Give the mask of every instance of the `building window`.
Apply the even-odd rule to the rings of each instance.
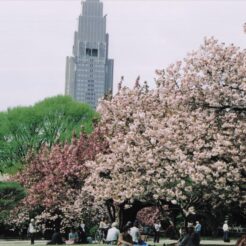
[[[98,55],[98,50],[96,49],[92,49],[86,48],[86,56],[90,56],[97,57]]]
[[[92,56],[92,50],[88,48],[86,48],[86,56]]]
[[[92,49],[92,56],[97,57],[98,55],[98,50],[96,49]]]

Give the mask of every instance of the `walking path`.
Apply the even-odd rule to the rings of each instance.
[[[211,245],[209,246],[216,245],[236,245],[236,240],[232,240],[229,242],[227,242],[227,243],[222,240],[201,240],[200,245]]]
[[[236,240],[232,240],[228,243],[227,243],[222,240],[218,240],[214,239],[216,240],[201,240],[200,245],[203,246],[231,246],[236,245]],[[159,244],[163,245],[165,244],[168,245],[173,245],[178,241],[174,240],[170,240],[166,239],[167,240],[161,240],[161,243]],[[151,242],[147,242],[150,244],[151,244]]]
[[[30,245],[30,240],[6,240],[0,239],[0,246],[16,246],[20,245],[21,246],[25,246]],[[36,246],[41,245],[46,245],[47,241],[43,240],[36,240],[35,243]]]

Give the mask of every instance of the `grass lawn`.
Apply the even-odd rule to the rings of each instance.
[[[229,243],[225,243],[221,240],[202,240],[201,242],[201,246],[231,246],[236,244],[236,240],[231,240],[231,242]],[[0,246],[28,246],[30,245],[30,241],[10,240],[0,240]],[[163,246],[164,242],[166,245],[167,246],[172,244],[176,241],[170,240],[166,240],[162,240],[161,241],[159,244],[155,244],[155,246]],[[46,242],[48,241],[42,241],[38,240],[35,242],[35,246],[41,246],[46,245]],[[107,245],[101,244],[79,244],[82,246],[105,246]],[[153,242],[149,240],[148,244],[154,246]],[[79,245],[78,243],[77,245]],[[107,246],[109,246],[108,244]]]

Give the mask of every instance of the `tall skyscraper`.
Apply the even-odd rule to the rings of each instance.
[[[114,61],[108,58],[108,47],[109,37],[106,31],[106,16],[103,16],[103,3],[98,0],[87,0],[82,3],[82,15],[79,16],[79,20],[78,31],[75,32],[74,36],[73,57],[67,57],[66,64],[66,77],[65,94],[72,96],[75,100],[89,104],[94,108],[98,105],[98,100],[113,90],[113,69]]]

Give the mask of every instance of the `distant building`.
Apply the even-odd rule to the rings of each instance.
[[[67,57],[66,64],[66,77],[65,94],[72,96],[75,100],[89,104],[93,107],[96,108],[99,99],[113,90],[113,70],[114,62],[112,59],[108,59],[108,45],[109,37],[106,31],[106,16],[103,16],[103,4],[98,0],[87,0],[82,3],[82,15],[79,16],[79,22],[78,31],[75,32],[74,36],[73,57]]]

